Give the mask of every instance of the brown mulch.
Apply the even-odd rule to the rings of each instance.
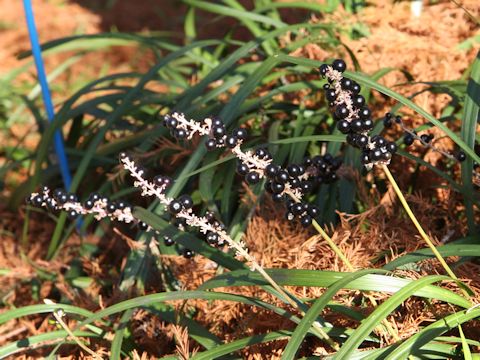
[[[24,210],[20,209],[15,213],[1,208],[0,269],[10,269],[11,273],[0,277],[0,287],[4,304],[17,307],[40,302],[45,298],[58,299],[63,298],[92,311],[119,301],[122,295],[115,289],[106,290],[96,283],[81,291],[71,286],[63,276],[72,260],[78,259],[87,275],[99,280],[117,283],[131,242],[120,232],[110,232],[107,240],[89,236],[85,240],[73,235],[67,242],[60,257],[51,262],[42,261],[55,225],[43,215],[33,215],[28,226],[27,246],[22,246]],[[325,18],[346,27],[359,20],[368,26],[371,36],[354,41],[345,36],[341,39],[353,50],[365,72],[370,74],[381,68],[392,67],[408,71],[417,81],[458,80],[474,59],[479,47],[461,51],[457,45],[478,32],[478,27],[451,1],[441,1],[426,7],[419,19],[412,16],[409,2],[394,3],[377,0],[374,8],[368,8],[353,17],[339,11]],[[330,231],[335,241],[356,268],[379,266],[404,254],[425,246],[408,220],[397,216],[399,205],[389,190],[385,195],[357,180],[359,198],[366,204],[372,204],[368,211],[358,215],[340,214],[341,224]],[[174,1],[167,1],[160,11],[144,11],[157,8],[158,1],[116,1],[112,9],[103,9],[94,1],[38,1],[33,1],[40,35],[43,41],[77,33],[94,33],[107,30],[114,26],[124,31],[163,30],[179,27]],[[344,267],[318,235],[285,222],[280,211],[267,202],[266,207],[258,211],[248,226],[245,240],[251,252],[266,267],[346,271]],[[466,234],[466,224],[457,216],[462,210],[462,198],[453,191],[440,188],[443,182],[428,171],[422,171],[416,193],[407,197],[415,213],[436,243],[458,238]],[[225,341],[280,328],[293,328],[292,324],[267,312],[234,303],[192,300],[187,302],[186,309],[197,309],[196,320]],[[188,339],[183,328],[176,328],[145,312],[139,311],[134,315],[132,329],[133,337],[145,352],[137,357],[147,359],[173,352],[180,354],[198,345],[185,343]],[[24,64],[14,56],[30,47],[24,23],[21,2],[0,0],[1,15],[0,46],[0,74]],[[422,301],[412,299],[405,303],[403,312],[397,311],[390,319],[404,339],[451,309],[435,303],[426,310]],[[194,261],[165,256],[161,258],[171,269],[186,289],[194,289],[217,273],[214,264],[207,259],[196,257]],[[72,77],[96,75],[105,59],[112,64],[111,73],[128,69],[135,49],[117,48],[113,50],[89,55],[81,62],[89,66],[75,65]],[[19,339],[57,329],[51,317],[33,316],[0,326],[0,345]],[[286,342],[279,341],[246,349],[243,354],[246,359],[279,359]],[[434,95],[426,92],[415,98],[415,102],[437,117],[449,99],[444,95]],[[456,273],[470,285],[480,299],[480,266],[469,263],[456,269]],[[420,262],[418,272],[406,271],[400,275],[413,278],[443,272],[435,260]],[[411,177],[412,163],[402,160],[393,167],[403,189],[407,188]],[[258,288],[219,289],[278,303],[276,299]],[[78,247],[81,242],[98,245],[103,254],[95,258],[79,257]],[[322,59],[333,56],[311,43],[295,55]],[[390,87],[407,81],[402,72],[393,71],[379,81]],[[56,284],[48,280],[42,281],[38,290],[32,282],[39,270],[59,275]],[[334,300],[354,307],[359,295],[352,291],[342,291]],[[322,294],[323,289],[290,287],[290,291],[301,297],[315,297]],[[376,115],[384,112],[393,104],[376,94]],[[342,326],[356,326],[352,320],[338,316],[329,317],[329,321]],[[466,0],[461,3],[479,18],[480,10],[476,0]],[[73,347],[64,348],[63,354],[77,354],[61,358],[90,358]],[[410,94],[423,88],[421,84],[394,88],[402,94]],[[403,109],[409,125],[419,125],[425,120]],[[418,148],[417,153],[434,164],[441,163],[441,159]],[[47,60],[47,69],[54,69],[65,57],[55,55]],[[479,338],[477,323],[463,329],[470,338]],[[36,358],[49,353],[40,351],[29,355],[14,355],[15,359]],[[139,70],[149,68],[149,57],[135,64]],[[109,344],[97,344],[90,346],[98,351],[106,351]],[[309,348],[324,351],[321,343],[308,342]],[[388,297],[383,294],[374,294],[379,301]],[[35,78],[33,71],[25,75],[28,80]],[[447,141],[442,146],[451,150],[453,145]],[[434,206],[429,201],[433,197],[439,199]],[[69,326],[74,327],[76,321],[67,319]],[[438,137],[442,136],[437,130],[431,130]],[[366,181],[373,182],[373,174]],[[158,287],[148,291],[161,291]]]

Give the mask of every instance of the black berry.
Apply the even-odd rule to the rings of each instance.
[[[455,154],[455,158],[460,162],[462,162],[466,160],[466,158],[467,158],[465,153],[461,150],[460,150]]]
[[[193,258],[195,254],[192,250],[188,249],[184,249],[183,254],[184,257],[188,259]]]
[[[307,227],[311,225],[312,223],[312,217],[309,215],[303,215],[300,220],[302,226]]]
[[[208,151],[211,151],[215,149],[216,147],[216,143],[215,139],[208,139],[205,143],[205,145]]]
[[[168,236],[164,236],[164,242],[165,246],[171,246],[175,244],[175,242],[172,238]]]
[[[279,170],[276,175],[275,178],[277,182],[285,184],[287,181],[288,183],[289,177],[288,172],[284,170]]]
[[[408,146],[412,145],[415,139],[413,135],[409,133],[406,133],[404,136],[403,141],[406,146]]]
[[[275,176],[280,169],[281,168],[277,165],[273,164],[268,164],[265,169],[265,173],[267,177],[271,178],[275,177]]]
[[[237,145],[238,139],[236,136],[228,136],[226,140],[226,144],[228,148],[232,148],[232,149]]]
[[[349,112],[346,106],[347,105],[339,105],[335,110],[335,115],[340,119],[344,119],[348,116]]]
[[[341,133],[346,134],[350,131],[350,123],[348,121],[344,120],[340,120],[337,124],[337,127],[338,129]]]
[[[340,59],[337,59],[333,61],[332,65],[333,69],[340,72],[344,72],[346,69],[346,64],[344,60]]]
[[[331,102],[335,101],[336,97],[336,93],[334,89],[330,89],[325,92],[325,96],[328,101]]]
[[[252,184],[250,185],[256,184],[259,182],[260,178],[259,174],[256,172],[252,171],[247,174],[245,180],[248,182],[246,183]]]
[[[187,196],[186,194],[179,197],[178,200],[182,205],[185,209],[189,209],[193,207],[193,202],[192,198],[188,195]]]
[[[328,65],[326,64],[322,64],[319,69],[321,75],[324,76],[325,76],[328,70]]]
[[[178,214],[182,209],[182,204],[177,200],[172,200],[168,207],[169,211],[173,214]]]
[[[236,170],[238,174],[243,176],[247,174],[249,170],[249,167],[245,164],[240,162],[239,164],[238,162],[237,168]]]
[[[233,135],[237,137],[238,139],[242,140],[246,140],[248,133],[246,129],[242,128],[239,128],[234,130]]]

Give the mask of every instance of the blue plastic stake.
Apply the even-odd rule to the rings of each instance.
[[[23,3],[32,50],[33,55],[38,75],[38,79],[41,87],[42,95],[43,100],[49,122],[53,122],[55,114],[50,91],[46,75],[40,47],[38,34],[36,29],[32,7],[30,0],[24,0]],[[61,131],[57,130],[54,135],[54,146],[57,155],[65,189],[70,190],[71,178],[67,157],[65,151],[64,143]]]

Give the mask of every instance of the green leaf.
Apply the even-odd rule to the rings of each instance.
[[[60,330],[58,331],[53,331],[43,334],[33,336],[22,339],[5,345],[0,348],[0,358],[5,358],[11,355],[24,350],[32,350],[45,345],[47,342],[49,346],[54,345],[60,342],[64,342],[66,343],[64,339],[68,336],[67,332],[64,330]],[[78,337],[99,337],[99,335],[88,331],[81,331],[77,330],[72,332]],[[75,344],[74,342],[70,342],[70,344]]]
[[[266,5],[261,6],[256,9],[256,12],[261,13],[265,12],[272,9],[285,8],[291,9],[292,8],[296,8],[314,11],[322,13],[331,12],[337,7],[328,1],[326,5],[322,4],[318,4],[309,2],[303,2],[289,1],[287,2],[272,2]]]
[[[236,18],[245,25],[251,32],[256,38],[268,32],[269,30],[263,29],[261,25],[256,23],[251,19],[250,19],[245,16],[241,16]],[[273,55],[275,48],[278,48],[278,46],[273,40],[269,40],[261,44],[267,55]],[[240,3],[235,0],[223,0],[226,4],[230,6],[231,9],[239,11],[246,12],[245,8]],[[286,24],[283,24],[280,19],[276,18],[275,19],[270,16],[265,16],[269,19],[277,22],[284,25],[279,26],[282,27],[286,26]],[[251,11],[247,13],[252,13]]]
[[[116,324],[114,337],[110,349],[110,360],[121,360],[121,352],[123,341],[124,336],[127,329],[127,326],[133,313],[133,309],[129,309],[123,313],[120,319],[118,324]]]
[[[340,272],[312,270],[288,269],[266,269],[267,273],[280,285],[285,286],[304,286],[329,287],[335,282],[343,278],[349,274]],[[396,293],[414,281],[410,279],[406,279],[390,276],[371,274],[355,280],[348,284],[347,289],[367,291],[375,291],[391,293]],[[199,289],[207,290],[220,287],[265,285],[266,281],[258,274],[254,272],[246,270],[237,270],[231,272],[219,275],[201,285]],[[454,292],[435,286],[425,286],[412,295],[426,298],[437,299],[466,308],[471,306],[469,301]]]
[[[306,142],[328,141],[329,142],[345,142],[345,135],[313,135],[309,136],[302,136],[283,139],[272,141],[269,143],[274,144],[288,144]]]
[[[265,24],[274,26],[278,28],[287,26],[287,24],[269,17],[245,10],[236,9],[229,6],[225,6],[204,1],[192,0],[182,0],[187,4],[209,12],[216,13],[222,15],[236,18],[241,21],[251,20]],[[261,35],[259,34],[255,34],[256,36]]]
[[[114,46],[136,45],[139,43],[146,46],[152,47],[156,47],[163,42],[154,40],[155,38],[148,36],[144,36],[137,34],[110,32],[109,33],[89,34],[76,35],[53,40],[42,44],[42,52],[48,55],[60,52],[71,51],[79,51],[103,49]],[[31,56],[31,51],[29,50],[20,53],[17,58],[22,59]]]
[[[317,317],[323,310],[336,293],[350,284],[354,280],[369,274],[382,272],[375,269],[365,269],[347,275],[343,278],[337,281],[330,286],[321,297],[319,297],[307,312],[300,323],[295,329],[282,355],[282,360],[294,360],[299,348],[308,331],[313,324]]]
[[[48,313],[52,313],[57,310],[61,310],[68,314],[74,314],[79,315],[84,317],[88,317],[93,315],[93,313],[89,311],[75,306],[63,304],[41,304],[37,305],[32,305],[10,310],[1,314],[0,315],[0,325],[10,320],[16,319],[22,317],[34,314]]]
[[[345,71],[345,75],[363,85],[376,90],[398,101],[419,114],[444,132],[448,136],[463,150],[474,159],[473,160],[480,163],[480,158],[468,144],[464,142],[461,138],[452,131],[444,124],[435,118],[422,108],[414,103],[410,100],[394,91],[384,86],[377,83],[367,76],[362,74]],[[298,58],[282,54],[278,54],[277,57],[280,61],[317,68],[323,63],[318,61],[302,58]]]
[[[469,81],[467,87],[467,92],[463,111],[461,133],[461,137],[465,142],[473,151],[475,144],[476,129],[480,114],[480,50],[473,64]],[[469,227],[469,231],[471,234],[476,233],[476,228],[473,205],[471,195],[474,191],[472,181],[473,159],[468,157],[461,165],[462,171],[463,193],[464,194],[465,208]]]
[[[106,317],[122,312],[129,309],[142,308],[168,301],[194,299],[231,301],[259,307],[273,312],[293,321],[300,321],[297,317],[293,316],[290,312],[255,298],[225,293],[205,291],[173,291],[175,292],[157,293],[133,298],[113,305],[97,312],[89,316],[78,325],[79,327],[87,325]]]
[[[480,309],[476,308],[462,311],[446,316],[427,326],[420,331],[409,338],[402,343],[390,353],[386,360],[403,359],[407,358],[409,354],[413,353],[414,354],[418,352],[418,349],[444,333],[455,328],[459,325],[476,318],[480,317]]]
[[[458,328],[461,339],[462,344],[462,348],[463,352],[464,360],[472,360],[472,355],[468,344],[463,332],[461,325],[458,325]]]
[[[451,243],[443,246],[438,246],[437,249],[443,257],[453,256],[468,257],[480,257],[480,245],[469,244],[462,241],[460,244]],[[434,258],[435,256],[429,248],[425,248],[409,253],[398,258],[386,264],[383,268],[387,270],[393,270],[397,268],[401,267],[407,264],[414,263],[430,258]],[[471,237],[472,242],[479,242],[475,237]]]
[[[287,338],[292,332],[285,330],[279,330],[281,331],[276,331],[265,334],[261,334],[255,335],[238,340],[233,341],[227,344],[220,345],[215,347],[210,350],[203,352],[198,353],[190,359],[195,360],[207,360],[216,359],[220,357],[245,348],[252,345]]]
[[[334,359],[349,359],[351,355],[380,322],[384,319],[404,301],[416,293],[416,292],[430,284],[444,280],[451,280],[449,276],[431,275],[411,282],[402,288],[374,310],[361,324],[347,340],[336,354],[335,353]]]

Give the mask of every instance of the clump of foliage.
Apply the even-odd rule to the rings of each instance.
[[[410,100],[359,72],[346,71],[346,61],[339,59],[324,63],[287,54],[314,40],[334,53],[339,45],[335,25],[305,22],[289,26],[282,21],[279,6],[295,6],[317,11],[334,10],[317,5],[300,3],[281,5],[269,1],[249,12],[234,0],[224,5],[188,0],[191,7],[185,23],[186,36],[194,40],[197,9],[235,18],[252,34],[252,41],[232,40],[234,29],[222,39],[193,41],[181,47],[160,39],[138,35],[114,34],[79,37],[92,39],[126,39],[150,48],[160,57],[147,74],[119,74],[92,81],[70,97],[59,109],[54,124],[44,131],[34,159],[34,170],[28,181],[11,196],[12,205],[27,195],[30,205],[65,211],[60,214],[46,256],[49,260],[62,253],[62,245],[76,227],[82,231],[103,231],[93,220],[114,220],[137,226],[123,229],[136,238],[120,277],[119,290],[129,298],[92,313],[65,300],[15,309],[0,315],[0,324],[27,315],[53,312],[61,329],[5,345],[0,350],[2,357],[48,341],[55,346],[52,355],[66,342],[77,344],[94,357],[102,357],[93,350],[97,343],[109,342],[111,359],[131,356],[136,344],[129,330],[134,309],[159,314],[165,322],[184,326],[200,348],[192,358],[209,359],[235,356],[249,346],[281,339],[289,339],[281,359],[297,359],[300,353],[311,358],[361,359],[398,358],[472,357],[470,346],[479,347],[480,342],[463,334],[462,327],[480,316],[472,291],[457,278],[443,257],[451,254],[447,245],[436,248],[412,212],[388,168],[395,153],[431,167],[406,151],[415,140],[430,149],[438,150],[452,162],[451,170],[432,169],[465,197],[466,216],[472,233],[476,231],[474,208],[480,197],[472,195],[474,162],[480,163],[474,148],[479,107],[475,100],[480,73],[479,59],[473,64],[463,106],[460,134],[419,107]],[[345,169],[359,172],[376,167],[383,170],[417,229],[430,248],[423,256],[438,258],[448,275],[430,275],[413,280],[391,271],[405,263],[416,263],[415,254],[409,254],[380,268],[355,269],[322,224],[337,221],[335,210],[353,212],[362,210],[355,200],[355,183],[345,175]],[[241,238],[253,210],[241,202],[241,181],[236,181],[235,172],[249,184],[261,207],[263,193],[270,193],[274,201],[285,204],[287,220],[298,219],[303,226],[315,228],[349,271],[345,272],[293,269],[267,269],[248,250]],[[195,311],[185,311],[169,302],[188,299],[237,302],[262,309],[292,322],[295,326],[250,336],[225,343],[195,320]],[[212,259],[219,273],[192,292],[184,290],[158,255],[179,253],[195,262],[195,255]],[[410,298],[419,297],[425,304],[447,304],[450,310],[406,339],[391,324],[392,314]],[[70,142],[75,174],[70,190],[55,189],[58,170],[48,155],[55,130],[71,122]],[[398,110],[405,105],[442,130],[459,147],[454,155],[432,146],[432,139],[406,127]],[[377,122],[367,104],[373,89],[398,101],[398,107]],[[342,288],[359,291],[359,306],[374,305],[373,313],[365,315],[348,306],[331,303]],[[254,286],[271,295],[276,301],[266,302],[261,299],[214,290],[238,286]],[[284,286],[325,287],[324,294],[314,299],[299,298]],[[402,129],[398,140],[389,140],[379,134],[384,127],[391,130],[395,123]],[[327,315],[346,315],[357,324],[349,327],[326,320]],[[315,338],[327,354],[318,357],[304,339]],[[479,245],[459,239],[472,257],[480,254]],[[370,293],[375,290],[393,294],[378,305]],[[133,178],[133,187],[110,180],[113,174],[120,178],[127,174]],[[171,91],[162,95],[148,87],[152,83],[167,85]],[[164,164],[186,148],[189,152],[172,166]],[[462,164],[462,184],[454,176],[457,160]],[[73,329],[61,319],[60,313],[78,321]],[[44,45],[46,49],[79,40],[67,39]],[[282,46],[281,37],[290,32],[296,39]],[[463,293],[436,284],[450,281]],[[160,291],[148,292],[148,286],[153,280]],[[156,199],[151,203],[143,202],[143,196]],[[51,185],[35,192],[40,183]],[[321,89],[330,108],[324,106]],[[92,339],[88,346],[82,343],[87,337]],[[119,153],[121,168],[116,166]],[[302,101],[291,101],[292,95]]]

